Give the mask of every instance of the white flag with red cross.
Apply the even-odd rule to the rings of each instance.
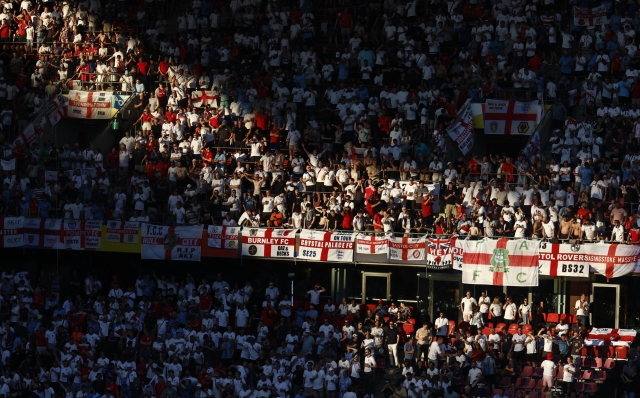
[[[201,252],[202,226],[160,226],[149,224],[143,224],[141,231],[142,240],[141,247],[141,255],[142,259],[166,260],[189,261],[200,261],[201,257]]]
[[[205,105],[209,105],[214,108],[218,106],[217,100],[217,96],[215,91],[196,90],[191,93],[191,103],[193,107],[204,107]]]
[[[238,250],[238,234],[240,230],[240,227],[230,227],[209,225],[207,231],[207,246],[213,248]]]
[[[304,229],[300,231],[300,240],[298,252],[298,258],[308,260],[342,262],[353,262],[355,233],[349,232],[335,232],[315,230],[306,230]]]
[[[389,260],[401,262],[415,262],[419,261],[424,263],[426,256],[426,236],[418,238],[400,237],[393,237],[389,239]]]
[[[242,256],[274,258],[279,257],[292,258],[295,256],[296,230],[290,229],[258,228],[243,228],[242,233]]]
[[[13,247],[23,247],[23,241],[24,217],[7,217],[0,219],[1,221],[2,229],[0,229],[0,247],[8,248]]]
[[[485,123],[484,134],[522,135],[530,135],[534,132],[539,120],[538,110],[539,106],[538,101],[522,102],[511,100],[494,100],[486,99],[484,117]]]
[[[359,254],[383,254],[387,255],[389,248],[389,236],[377,236],[373,235],[371,236],[361,233],[356,236],[356,252]]]
[[[522,239],[512,240],[502,238],[498,239],[469,240],[461,242],[463,249],[463,264],[462,275],[463,283],[500,286],[538,286],[539,246],[540,242]]]
[[[608,245],[598,244],[588,244],[585,256],[590,266],[595,272],[605,276],[607,280],[632,273],[640,262],[640,246],[636,245],[632,245],[612,244]]]

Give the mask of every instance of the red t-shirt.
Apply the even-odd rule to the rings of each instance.
[[[429,200],[428,202],[427,198],[423,198],[422,203],[421,201],[422,211],[422,216],[424,217],[428,217],[432,215],[433,215],[434,211],[433,210],[433,203]]]
[[[341,28],[351,28],[352,26],[352,21],[353,17],[351,13],[347,12],[342,12],[339,17],[340,19],[340,24]]]
[[[200,295],[200,308],[201,310],[205,310],[209,309],[210,305],[212,301],[211,296],[208,294],[203,294],[205,295]]]
[[[630,229],[629,232],[629,238],[630,242],[635,243],[639,243],[640,241],[640,230],[638,229]]]
[[[145,61],[141,61],[137,63],[137,66],[140,73],[145,76],[148,74],[149,68],[149,64]]]

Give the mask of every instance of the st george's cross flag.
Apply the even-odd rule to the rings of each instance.
[[[389,236],[382,236],[368,235],[361,233],[359,233],[356,238],[356,252],[362,254],[382,254],[387,255],[389,248]]]
[[[512,240],[503,238],[499,239],[486,239],[462,242],[463,252],[463,264],[462,275],[463,283],[502,286],[538,286],[539,242],[524,239]]]
[[[202,226],[158,226],[150,224],[142,224],[141,233],[142,238],[141,251],[141,259],[167,260],[192,261],[201,261],[201,253]]]
[[[212,225],[207,227],[207,246],[212,248],[225,249],[238,250],[238,234],[241,227],[215,226]]]

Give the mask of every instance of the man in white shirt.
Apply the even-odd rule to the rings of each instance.
[[[505,303],[503,307],[504,315],[504,320],[507,325],[507,326],[515,322],[516,320],[517,307],[516,304],[511,301],[511,297],[507,297]]]
[[[543,387],[541,391],[543,394],[552,388],[554,381],[554,373],[556,365],[553,361],[553,354],[548,354],[545,360],[540,365],[543,370]]]
[[[587,327],[589,322],[589,303],[585,294],[582,294],[579,300],[577,300],[574,307],[576,310],[576,316],[578,320],[583,326]]]
[[[434,325],[434,327],[436,331],[436,336],[443,337],[448,337],[449,320],[445,317],[444,312],[440,312],[440,313],[439,317],[435,320]]]
[[[488,313],[491,302],[490,298],[486,295],[486,291],[481,291],[481,295],[477,301],[477,302],[479,306],[479,311],[482,315],[485,326],[488,322]]]
[[[478,305],[475,299],[471,296],[471,292],[467,290],[466,295],[467,296],[462,299],[460,304],[460,308],[463,314],[463,319],[465,322],[469,322],[471,318],[473,311],[473,307]]]

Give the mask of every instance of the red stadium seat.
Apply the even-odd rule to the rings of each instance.
[[[544,386],[543,384],[543,380],[541,379],[536,382],[535,390],[540,391],[542,390]]]
[[[559,323],[559,314],[555,313],[548,313],[547,316],[546,322],[549,324],[555,324]]]
[[[414,333],[415,330],[414,325],[407,323],[403,323],[403,329],[407,336],[408,336]]]
[[[520,388],[524,389],[525,390],[534,390],[536,386],[536,380],[531,378],[526,380],[525,380]]]
[[[597,385],[596,383],[585,383],[585,386],[584,393],[591,395],[597,393],[598,390]]]
[[[532,377],[533,373],[533,367],[529,366],[524,366],[520,374],[520,377],[524,378],[528,378]]]
[[[619,360],[626,360],[627,358],[628,352],[628,348],[625,346],[616,346],[615,350],[616,354],[616,358]]]
[[[581,380],[585,381],[589,381],[593,378],[593,374],[591,370],[584,370],[578,379]]]
[[[605,370],[611,370],[615,367],[615,363],[614,359],[610,358],[609,358],[605,360],[605,361],[602,368]]]
[[[600,371],[596,372],[592,379],[592,381],[597,382],[603,382],[606,380],[607,376],[607,372],[605,371]]]

